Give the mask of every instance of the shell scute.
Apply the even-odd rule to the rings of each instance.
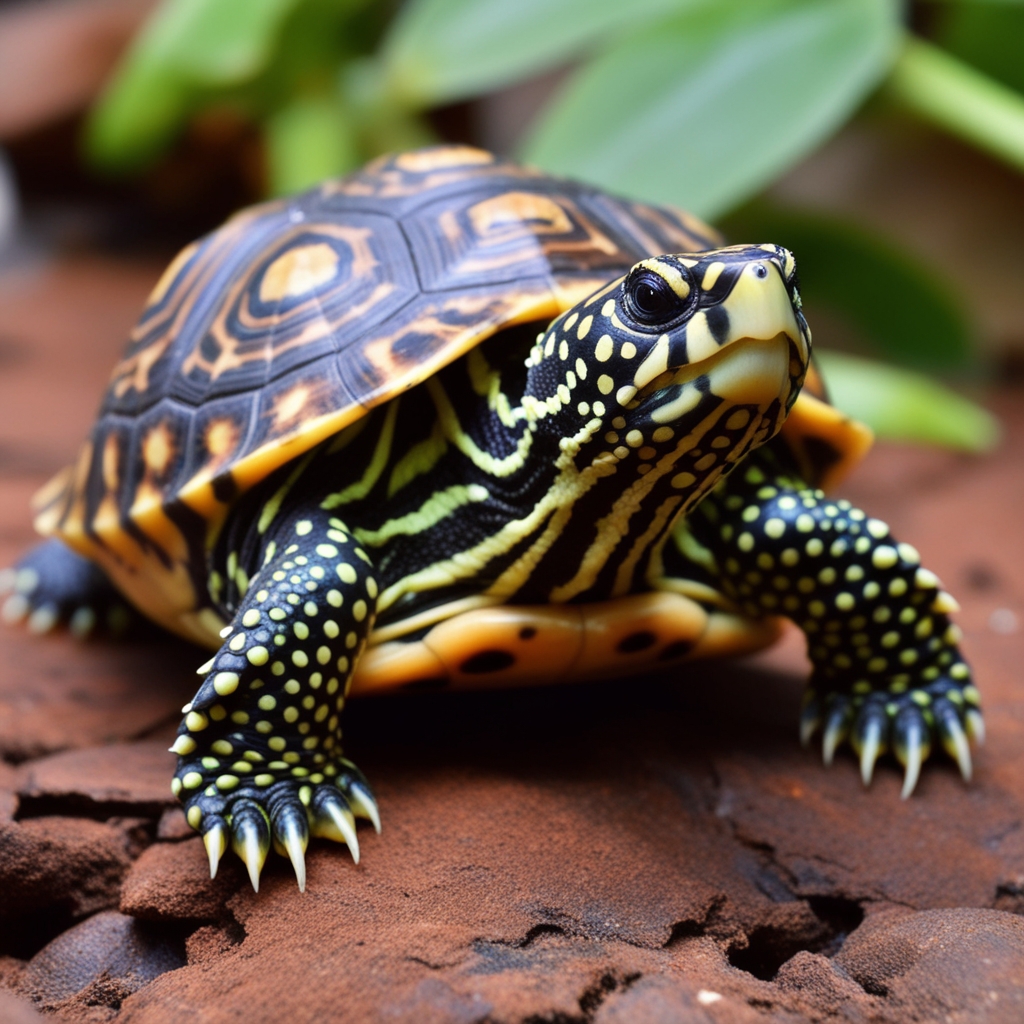
[[[682,252],[694,252],[722,246],[725,240],[717,231],[696,217],[680,209],[653,206],[635,201],[621,200],[593,189],[578,199],[584,211],[597,222],[603,224],[610,237],[622,248],[638,247],[644,253],[637,259],[642,259],[647,253]]]
[[[244,451],[254,430],[261,391],[255,391],[217,397],[188,412],[189,434],[183,450],[184,459],[173,486],[173,493],[186,494],[189,484],[195,485],[201,481],[211,481],[220,475],[229,472]]]
[[[260,246],[235,256],[235,272],[215,289],[221,299],[203,321],[190,324],[191,347],[180,351],[181,362],[171,392],[183,401],[196,406],[222,395],[270,386],[302,365],[336,360],[366,332],[415,299],[421,290],[401,231],[391,218],[358,214],[341,223],[307,217],[298,223],[286,222],[263,239]]]

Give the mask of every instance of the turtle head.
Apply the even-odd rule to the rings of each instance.
[[[802,385],[810,354],[810,335],[800,307],[794,258],[786,249],[773,245],[731,247],[694,254],[665,255],[640,261],[625,274],[555,320],[531,350],[524,409],[539,420],[549,417],[570,446],[602,447],[608,459],[636,461],[640,473],[670,474],[680,486],[701,494],[729,467],[779,430]],[[675,463],[687,466],[681,474]]]

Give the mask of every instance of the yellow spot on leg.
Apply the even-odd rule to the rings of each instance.
[[[261,666],[267,663],[269,658],[269,654],[266,648],[262,646],[256,646],[247,651],[247,658],[249,662],[255,666]]]
[[[238,687],[240,680],[239,675],[233,672],[220,672],[214,677],[213,684],[215,691],[220,695],[224,696],[233,693]]]

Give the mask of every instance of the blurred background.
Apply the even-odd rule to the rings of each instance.
[[[999,424],[980,404],[991,386],[1024,377],[1024,2],[991,0],[519,0],[0,0],[0,276],[84,254],[157,265],[243,204],[297,191],[354,168],[380,153],[441,140],[470,142],[635,198],[683,206],[723,228],[732,241],[777,241],[795,250],[816,347],[836,403],[888,437],[981,452],[997,443]]]

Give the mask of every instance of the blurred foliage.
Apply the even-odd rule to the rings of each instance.
[[[653,201],[678,203],[685,195],[687,204],[703,217],[714,218],[764,186],[844,122],[889,66],[898,38],[890,0],[820,0],[778,3],[767,0],[755,3],[687,4],[679,14],[634,31],[577,71],[534,130],[523,151],[527,159],[561,174],[588,178],[616,191],[630,190]]]
[[[929,268],[874,233],[835,218],[782,209],[761,201],[742,210],[725,221],[731,235],[759,240],[770,239],[798,254],[801,293],[840,315],[871,348],[874,355],[883,356],[920,369],[953,372],[969,369],[973,359],[969,322],[954,290]]]
[[[890,365],[837,352],[825,351],[817,354],[829,388],[831,399],[839,409],[871,425],[878,435],[897,440],[931,443],[965,451],[982,452],[992,447],[999,438],[999,428],[994,416],[948,388],[923,375]]]
[[[1015,90],[1024,93],[1024,4],[1011,2],[976,2],[943,4],[938,13],[935,38],[950,53]]]
[[[565,69],[565,76],[523,139],[518,156],[552,171],[646,200],[681,205],[708,219],[734,212],[730,226],[752,239],[781,241],[798,252],[805,294],[845,318],[875,355],[904,364],[905,371],[872,371],[843,359],[833,363],[832,383],[845,408],[886,433],[972,448],[993,441],[990,421],[911,371],[962,372],[976,366],[969,324],[950,284],[888,241],[848,224],[751,200],[848,121],[874,95],[1024,171],[1024,0],[948,0],[920,5],[931,41],[911,32],[900,0],[485,0],[163,0],[133,44],[93,112],[85,141],[92,163],[111,172],[137,172],[161,157],[195,118],[226,107],[262,127],[268,193],[285,195],[350,170],[379,153],[431,141],[430,110],[489,93],[544,72]],[[946,417],[925,414],[927,403],[961,410]],[[901,401],[906,410],[899,426],[892,416]],[[886,402],[871,400],[871,379]]]

